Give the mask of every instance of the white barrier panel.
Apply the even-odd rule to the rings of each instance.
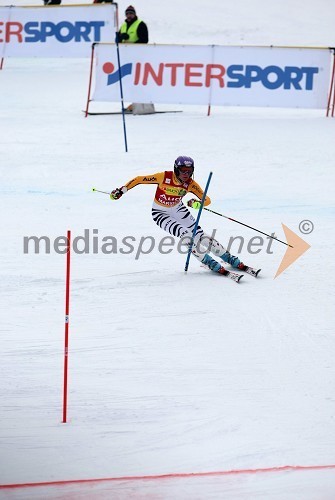
[[[89,57],[91,53],[92,42],[114,42],[116,26],[116,6],[112,4],[92,5],[44,7],[0,7],[0,57]]]
[[[289,107],[304,108],[326,108],[330,76],[331,54],[329,49],[257,47],[195,46],[121,44],[120,48],[121,70],[124,100],[130,102],[216,105]],[[92,101],[120,101],[119,75],[116,48],[114,44],[97,44],[95,48],[96,56],[96,81]]]

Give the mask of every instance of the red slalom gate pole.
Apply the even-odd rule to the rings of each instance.
[[[71,245],[71,232],[69,229],[67,232],[67,239],[66,278],[66,286],[65,309],[65,333],[64,356],[64,372],[63,395],[63,418],[62,423],[67,423],[67,399],[68,377],[68,357],[69,335],[69,313],[70,291],[70,261],[71,251],[70,253]]]

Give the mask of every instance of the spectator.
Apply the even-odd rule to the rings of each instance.
[[[122,43],[141,43],[145,44],[148,43],[148,29],[146,24],[136,16],[136,12],[134,7],[130,5],[125,12],[126,17],[125,21],[122,25],[118,34],[118,41]]]
[[[148,29],[146,24],[136,16],[136,12],[134,7],[130,5],[125,11],[126,18],[124,23],[121,26],[120,30],[118,34],[118,43],[137,43],[148,44]],[[150,103],[131,103],[126,109],[126,113],[141,114],[151,114],[155,113],[154,104]]]

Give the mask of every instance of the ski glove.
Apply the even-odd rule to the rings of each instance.
[[[129,38],[129,34],[127,33],[119,33],[118,37],[118,41],[121,42],[125,40],[128,40]]]
[[[187,203],[188,206],[194,209],[200,209],[201,203],[201,202],[195,199],[190,199]]]
[[[110,193],[110,198],[113,200],[118,200],[127,190],[128,189],[124,186],[120,187],[122,188],[117,188]]]

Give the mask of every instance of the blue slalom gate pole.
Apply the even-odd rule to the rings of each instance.
[[[191,241],[190,243],[186,261],[185,268],[185,272],[187,272],[189,265],[190,258],[192,250],[194,240],[195,236],[199,223],[205,200],[209,186],[212,176],[212,172],[210,172],[204,192],[201,200],[201,204],[196,221],[192,235]]]
[[[123,124],[124,136],[125,148],[125,152],[128,152],[127,139],[126,129],[125,116],[124,101],[123,92],[122,79],[122,75],[120,59],[120,55],[118,39],[118,34],[116,31],[115,40],[117,52],[118,69],[119,75],[119,82],[120,88],[121,104],[122,112]]]

